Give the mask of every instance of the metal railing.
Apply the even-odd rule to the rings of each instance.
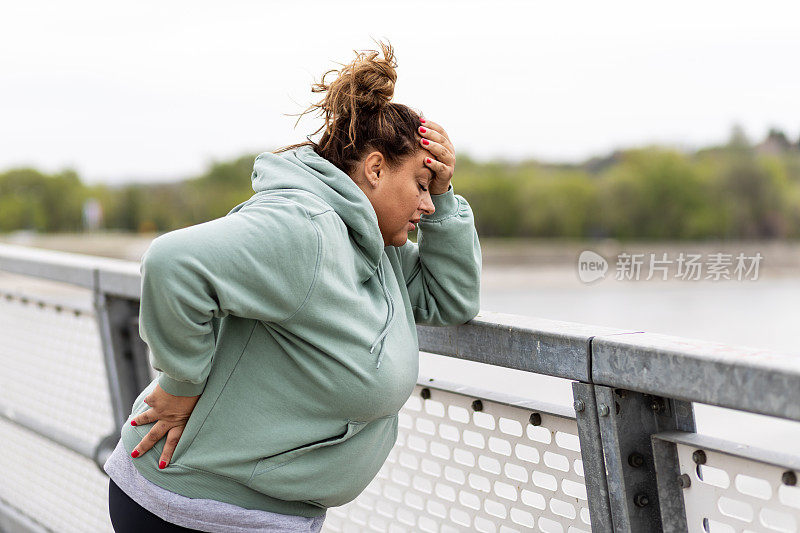
[[[378,475],[358,499],[329,511],[324,531],[414,531],[549,532],[798,531],[800,520],[799,458],[797,449],[778,454],[696,433],[692,401],[800,422],[800,358],[789,355],[646,333],[496,313],[482,312],[468,324],[444,328],[417,326],[421,351],[572,381],[573,408],[422,378],[401,412],[398,442]],[[51,501],[42,486],[61,475],[82,476],[88,495],[72,494],[86,510],[83,525],[94,512],[96,527],[109,529],[101,471],[85,472],[92,461],[101,467],[116,442],[136,396],[154,376],[147,362],[147,346],[138,338],[139,263],[135,263],[0,244],[0,271],[57,281],[84,288],[89,296],[82,305],[11,291],[0,292],[0,330],[4,337],[0,351],[0,443],[0,469],[8,474],[0,487],[0,531],[86,531],[58,510],[35,500]],[[30,387],[47,398],[75,381],[53,379],[54,365],[67,356],[108,386],[92,403],[100,419],[89,420],[77,435],[73,418],[62,427],[47,408],[31,406]],[[35,446],[75,454],[76,471],[64,473],[51,466],[41,467],[38,482],[17,463],[28,453],[32,462],[47,459]],[[80,400],[73,397],[65,414],[72,417],[80,415]],[[54,331],[80,349],[71,351],[52,337]],[[49,355],[29,356],[49,342]],[[34,326],[43,322],[64,324],[41,329]],[[62,468],[71,461],[55,459]]]

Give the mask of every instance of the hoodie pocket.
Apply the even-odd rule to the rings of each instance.
[[[300,501],[324,508],[340,506],[356,498],[373,479],[383,464],[397,436],[396,415],[367,422],[348,422],[346,430],[339,435],[259,460],[247,484],[250,488],[276,498],[288,501]]]
[[[362,428],[365,422],[358,422],[348,421],[345,432],[339,435],[308,444],[277,454],[263,458],[257,464],[251,477],[250,482],[262,475],[267,473],[273,469],[281,467],[314,449],[337,444],[348,439]]]
[[[325,508],[342,505],[357,497],[363,489],[363,473],[359,467],[359,457],[348,450],[356,435],[364,428],[367,423],[348,421],[346,429],[343,433],[327,439],[310,443],[294,449],[261,459],[257,464],[247,485],[251,488],[276,498],[288,501],[301,501]],[[333,479],[321,479],[328,475],[341,470],[343,461],[347,462],[346,471],[334,476]]]

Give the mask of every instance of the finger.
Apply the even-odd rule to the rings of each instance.
[[[437,142],[445,147],[449,150],[453,152],[455,151],[453,146],[448,137],[437,131],[423,126],[418,127],[418,132],[420,136],[433,142]]]
[[[154,408],[151,408],[138,415],[131,420],[131,426],[137,426],[152,423],[159,419]]]
[[[429,120],[425,118],[421,118],[421,122],[426,129],[432,130],[436,132],[440,135],[446,140],[446,144],[448,143],[452,146],[449,136],[443,127],[439,124],[435,122]]]
[[[425,158],[425,164],[433,170],[437,178],[441,176],[441,177],[449,179],[452,178],[451,167],[435,159],[431,158]]]
[[[133,450],[131,456],[135,458],[141,456],[152,448],[167,432],[169,429],[164,421],[158,421]]]
[[[441,144],[432,140],[422,138],[419,143],[434,156],[438,160],[449,165],[454,166],[455,162],[455,157],[453,153],[448,150]]]
[[[171,428],[167,434],[167,435],[164,447],[160,458],[159,465],[160,470],[166,467],[169,463],[185,426],[179,426]]]

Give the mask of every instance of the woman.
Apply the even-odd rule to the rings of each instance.
[[[380,470],[397,437],[397,414],[413,390],[418,374],[418,345],[415,324],[450,325],[467,322],[479,312],[480,248],[469,203],[453,193],[454,148],[444,130],[403,105],[391,103],[396,75],[392,47],[381,43],[383,58],[375,51],[359,54],[328,86],[324,78],[311,89],[326,96],[304,113],[318,109],[326,120],[319,144],[310,141],[258,156],[252,176],[255,194],[224,217],[156,237],[143,258],[140,334],[151,350],[151,364],[160,374],[137,398],[117,449],[105,466],[110,478],[110,513],[116,531],[320,531],[327,508],[351,502]],[[406,236],[419,224],[418,245]]]

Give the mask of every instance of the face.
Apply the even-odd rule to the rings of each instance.
[[[369,153],[356,171],[359,175],[354,180],[362,189],[370,200],[377,216],[379,227],[383,237],[385,246],[403,246],[408,238],[408,232],[413,230],[422,214],[433,214],[435,210],[428,190],[433,171],[424,164],[426,152],[420,149],[417,153],[408,156],[395,168],[389,167],[383,155],[377,151]]]

